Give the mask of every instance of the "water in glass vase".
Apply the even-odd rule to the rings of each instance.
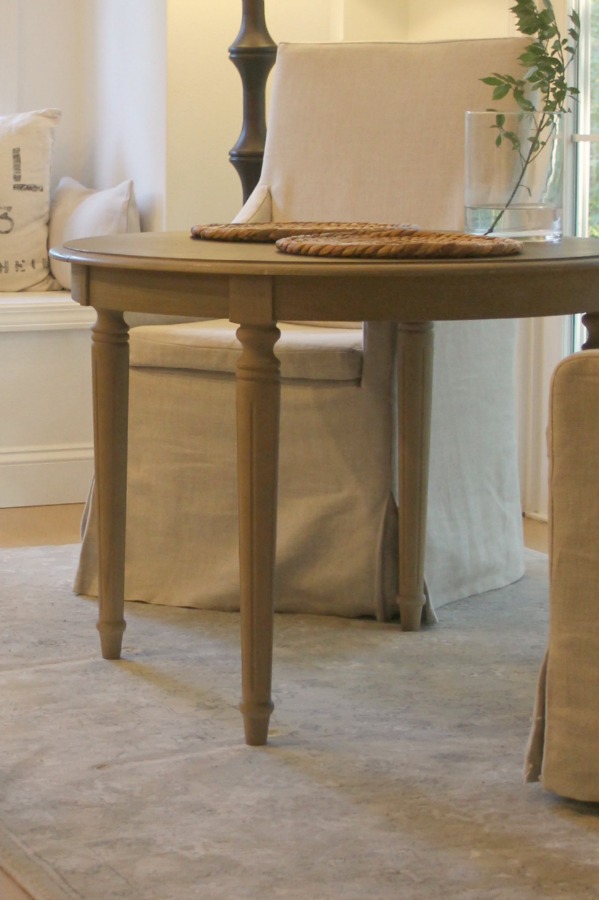
[[[472,112],[466,112],[465,156],[465,192],[466,230],[478,234],[490,232],[498,236],[507,236],[530,241],[560,241],[562,234],[564,135],[563,114],[516,112],[498,113],[494,111]]]
[[[467,232],[473,234],[487,234],[498,216],[502,215],[490,234],[497,237],[508,237],[530,241],[559,241],[563,235],[561,208],[544,205],[525,205],[513,204],[502,212],[502,207],[489,205],[465,206],[466,221],[465,226]]]

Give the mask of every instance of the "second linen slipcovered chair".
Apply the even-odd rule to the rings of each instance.
[[[568,356],[561,361],[553,374],[549,404],[548,448],[549,470],[549,559],[550,593],[548,646],[539,677],[535,709],[526,760],[526,781],[540,781],[547,790],[578,801],[599,803],[599,628],[597,624],[597,594],[599,582],[599,481],[596,462],[599,451],[599,418],[596,413],[599,396],[599,350],[591,349]],[[590,334],[591,342],[597,343],[594,328]]]
[[[492,71],[516,71],[521,39],[425,43],[282,45],[278,50],[262,176],[236,221],[367,221],[416,224],[433,229],[463,228],[463,135],[465,110],[486,108],[490,91],[479,79]],[[285,323],[276,350],[282,365],[281,426],[276,592],[277,610],[386,618],[397,612],[396,404],[394,394],[396,326],[388,322],[342,326],[323,323],[304,325]],[[236,326],[223,320],[181,324],[142,326],[131,330],[130,419],[126,575],[126,598],[174,605],[237,610],[238,574],[235,407]],[[441,323],[436,326],[426,576],[435,605],[510,583],[524,572],[515,437],[513,366],[514,322]],[[87,594],[97,593],[96,532],[92,497],[87,511],[76,591]]]

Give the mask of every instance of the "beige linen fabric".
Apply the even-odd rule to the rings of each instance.
[[[585,351],[572,355],[561,362],[554,373],[550,399],[550,424],[548,437],[550,494],[550,621],[547,657],[541,668],[532,731],[527,751],[525,776],[527,781],[541,780],[545,788],[564,796],[583,801],[599,802],[599,621],[597,615],[597,594],[599,587],[599,481],[597,475],[597,459],[599,455],[599,420],[596,413],[599,390],[599,351]]]
[[[462,228],[464,220],[464,156],[465,110],[485,109],[491,105],[490,89],[479,80],[491,71],[517,71],[516,56],[523,51],[521,38],[417,43],[395,43],[281,44],[278,51],[263,166],[259,184],[245,206],[249,212],[261,211],[259,221],[266,221],[263,190],[268,186],[272,198],[271,221],[366,221],[415,224],[428,229]],[[244,221],[245,209],[237,219]]]
[[[97,190],[86,187],[71,177],[62,177],[53,196],[50,213],[49,235],[48,239],[50,248],[62,246],[72,240],[100,235],[140,231],[140,218],[134,194],[133,182],[129,179],[109,189]],[[63,289],[71,290],[71,264],[51,258],[50,265],[52,273]]]
[[[387,617],[395,610],[397,523],[392,488],[393,385],[389,374],[393,365],[394,335],[385,322],[366,329],[370,353],[359,353],[359,379],[319,380],[285,378],[300,352],[286,339],[293,326],[286,326],[278,348],[283,376],[281,408],[276,606],[277,610]],[[198,342],[198,369],[132,365],[131,372],[129,499],[127,534],[126,596],[164,604],[236,610],[239,606],[236,462],[235,391],[234,374],[201,369],[201,346]],[[96,594],[95,523],[91,515],[85,532],[77,591]],[[354,344],[345,350],[350,362],[341,361],[338,374],[345,376],[348,365],[355,366],[355,340],[362,344],[362,331],[348,332]],[[306,374],[315,368],[309,355],[321,355],[316,343],[303,353]],[[137,361],[144,334],[132,341],[132,358]],[[226,323],[222,330],[227,339],[234,337],[234,327]],[[167,326],[168,338],[185,326]],[[208,360],[212,362],[215,349],[209,347]]]
[[[281,45],[276,64],[263,173],[259,184],[236,220],[283,221],[297,220],[414,222],[429,228],[463,227],[463,138],[465,109],[487,107],[490,92],[478,79],[489,71],[511,69],[523,43],[517,39],[424,44]],[[363,329],[284,324],[277,349],[282,363],[281,431],[276,609],[386,618],[394,611],[397,582],[397,531],[395,373],[396,327],[390,323],[367,323]],[[176,605],[238,609],[234,356],[237,352],[231,324],[214,323],[131,330],[131,408],[126,597]],[[440,323],[436,328],[427,578],[436,605],[511,582],[524,574],[515,430],[513,366],[514,322]],[[87,516],[77,591],[96,592],[95,522]]]
[[[133,367],[180,369],[234,374],[241,347],[236,337],[237,325],[221,319],[187,323],[165,329],[148,326],[137,329],[131,346],[130,363]],[[363,350],[361,329],[326,328],[315,342],[313,328],[298,324],[286,323],[276,347],[277,356],[281,360],[281,377],[317,381],[351,381],[359,383],[362,372]]]
[[[52,158],[55,131],[60,122],[61,112],[55,108],[0,116],[0,292],[35,291],[53,291],[59,288],[50,271],[48,252],[48,226],[50,210],[50,193]]]

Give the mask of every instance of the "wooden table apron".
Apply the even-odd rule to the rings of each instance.
[[[585,311],[590,337],[587,346],[599,346],[599,264],[599,243],[591,239],[565,239],[557,244],[527,244],[522,255],[489,260],[395,261],[320,259],[283,255],[270,245],[199,242],[182,233],[156,233],[76,240],[51,255],[72,264],[72,295],[80,304],[93,306],[98,314],[93,336],[95,462],[99,523],[99,628],[103,657],[119,659],[123,634],[128,394],[128,329],[123,319],[124,311],[227,318],[236,323],[242,350],[236,372],[237,393],[241,619],[242,627],[242,709],[247,744],[265,744],[272,707],[273,579],[275,560],[280,374],[274,349],[279,335],[276,320],[394,321],[398,323],[399,533],[399,605],[402,630],[419,629],[424,601],[424,539],[426,520],[434,321],[558,315]]]

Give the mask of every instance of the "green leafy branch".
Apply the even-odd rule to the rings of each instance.
[[[575,100],[579,92],[577,88],[568,84],[567,73],[576,56],[580,34],[580,19],[575,10],[569,16],[568,37],[562,37],[556,19],[551,0],[542,0],[542,7],[538,8],[535,0],[518,0],[511,10],[515,15],[520,33],[533,38],[519,57],[519,63],[528,70],[522,78],[496,73],[480,80],[493,88],[493,100],[501,100],[511,95],[523,113],[538,113],[538,118],[534,132],[527,140],[529,145],[523,148],[516,132],[506,129],[504,114],[498,112],[493,127],[497,129],[496,146],[500,147],[504,141],[509,142],[520,157],[521,171],[512,192],[505,205],[488,229],[487,234],[493,232],[523,184],[528,168],[541,152],[551,138],[557,127],[556,113],[568,112],[569,100]]]

